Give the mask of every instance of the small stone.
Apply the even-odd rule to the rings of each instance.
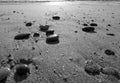
[[[111,24],[106,25],[110,27],[111,27]]]
[[[98,24],[96,23],[90,23],[90,26],[98,26]]]
[[[58,16],[53,16],[53,18],[52,16],[53,20],[60,20],[60,17]]]
[[[16,13],[16,11],[13,11],[13,13]]]
[[[95,28],[93,27],[86,27],[82,28],[82,31],[89,33],[96,33],[95,30]]]
[[[23,34],[19,34],[14,37],[15,40],[18,40],[29,39],[30,35],[30,33],[21,33]]]
[[[84,23],[85,24],[81,24],[84,26],[88,26],[88,24]]]
[[[112,33],[108,33],[106,35],[110,36],[114,36],[116,35]]]
[[[27,28],[28,27],[32,26],[32,24],[33,23],[29,22],[27,23],[26,24]]]
[[[41,35],[39,33],[35,33],[34,32],[33,37],[39,37]]]
[[[49,25],[40,25],[40,31],[46,32],[49,28]]]
[[[46,36],[49,36],[54,34],[54,30],[52,29],[46,31]]]
[[[16,66],[16,74],[20,76],[24,76],[25,75],[30,74],[30,70],[28,66],[29,65],[24,64],[20,64]]]
[[[76,33],[78,33],[78,31],[73,31]]]
[[[115,55],[115,52],[111,51],[113,50],[107,49],[103,52],[107,55]]]
[[[58,43],[59,41],[59,35],[55,34],[48,36],[46,40],[46,43],[51,44]]]
[[[32,59],[28,59],[22,58],[19,60],[20,63],[29,65],[30,64],[32,63]]]
[[[6,68],[1,68],[0,71],[0,81],[4,80],[6,78],[10,75],[11,71],[8,67],[4,67]]]

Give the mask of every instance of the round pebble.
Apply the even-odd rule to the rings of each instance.
[[[46,32],[49,28],[49,25],[40,25],[40,31]]]
[[[55,34],[48,36],[46,40],[47,43],[55,43],[59,41],[59,35]]]
[[[54,30],[52,29],[46,31],[46,36],[49,36],[54,34]]]
[[[24,64],[20,64],[16,66],[16,74],[20,76],[26,75],[30,73],[30,69],[29,69],[28,65]]]
[[[89,33],[95,33],[95,28],[93,27],[85,27],[81,29],[83,30],[82,31]]]
[[[1,68],[0,71],[0,81],[1,81],[6,78],[10,75],[11,71],[10,69],[6,67],[7,68]]]
[[[60,20],[60,17],[58,16],[53,16],[53,18],[52,16],[53,20]]]

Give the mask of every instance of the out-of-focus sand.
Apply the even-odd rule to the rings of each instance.
[[[29,65],[30,67],[31,73],[26,79],[16,80],[22,83],[99,83],[101,80],[101,83],[120,83],[116,78],[108,76],[101,74],[97,76],[92,76],[87,74],[84,70],[85,61],[90,60],[91,60],[98,64],[99,66],[104,67],[109,67],[107,66],[113,67],[119,70],[120,71],[120,35],[120,3],[118,2],[94,2],[90,1],[88,2],[83,1],[80,1],[76,2],[59,2],[37,3],[13,3],[1,4],[0,2],[0,61],[6,60],[6,57],[10,54],[14,55],[15,61],[19,61],[19,59],[24,58],[26,59],[31,58],[35,58],[36,62],[38,66],[38,70],[35,69],[33,65]],[[39,25],[44,25],[46,24],[50,25],[50,29],[54,29],[56,34],[59,34],[60,38],[59,37],[60,42],[57,44],[47,44],[46,41],[46,36],[44,32],[39,31]],[[38,32],[42,36],[40,36],[38,41],[36,44],[32,37],[29,39],[24,41],[20,41],[14,40],[14,36],[15,36],[19,33],[29,33],[33,34],[34,32]],[[86,26],[81,25],[85,23],[89,24],[91,23],[95,23],[99,24],[95,28],[96,33],[88,33],[81,30]],[[6,83],[16,83],[14,79],[13,80],[14,76],[15,69],[13,69],[11,74],[7,79]],[[114,51],[115,52],[115,56],[109,56],[104,53],[105,49],[110,49]],[[33,25],[30,27],[26,27],[24,22],[33,22]],[[51,16],[58,15],[60,16],[60,20],[53,20]],[[110,33],[115,34],[115,36],[110,36],[105,34]],[[32,48],[33,46],[35,49],[34,51]]]

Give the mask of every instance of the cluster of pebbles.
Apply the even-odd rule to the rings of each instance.
[[[9,77],[11,73],[14,73],[14,78],[15,80],[19,78],[26,77],[30,74],[30,69],[29,64],[33,63],[32,62],[32,60],[30,60],[20,59],[19,62],[17,62],[15,61],[13,56],[11,55],[10,54],[7,58],[7,62],[1,65],[0,72],[0,83],[6,81],[7,77]],[[48,25],[40,25],[39,27],[39,31],[44,32],[46,36],[46,43],[49,44],[55,44],[59,43],[59,35],[57,34],[55,34],[55,30],[49,28],[51,27]],[[38,32],[34,33],[20,33],[14,36],[14,40],[18,41],[25,40],[29,39],[31,37],[36,38],[40,37],[40,33]],[[26,27],[30,27],[34,24],[32,22],[24,22]],[[53,16],[53,18],[52,16],[53,20],[58,20],[61,18],[58,16]],[[16,11],[13,11],[13,13],[16,13]]]
[[[59,35],[54,33],[55,31],[52,29],[50,29],[50,25],[40,25],[39,28],[41,29],[38,29],[42,32],[45,32],[46,36],[46,43],[49,44],[55,44],[59,43]],[[31,33],[19,33],[21,34],[17,34],[14,38],[14,40],[22,40],[29,39],[31,35]],[[26,27],[31,27],[33,23],[31,22],[24,22]],[[40,37],[40,34],[37,32],[33,34],[33,37]],[[61,18],[58,16],[53,16],[53,18],[52,16],[53,20],[58,20]]]
[[[84,24],[82,25],[86,27],[82,28],[83,33],[84,32],[91,33],[96,33],[95,28],[96,27],[99,25],[96,23],[91,23],[88,25],[89,24]]]
[[[7,60],[4,64],[0,65],[2,66],[0,69],[0,83],[1,83],[5,82],[8,77],[13,73],[14,75],[14,80],[16,80],[16,77],[22,78],[23,77],[28,77],[28,76],[30,73],[30,69],[28,64],[22,63],[20,63],[22,62],[18,63],[15,61],[13,56],[12,55],[8,55]]]
[[[40,58],[39,57],[38,55],[37,58],[34,58],[34,61],[31,60],[31,59],[28,59],[27,60],[23,58],[23,59],[19,59],[19,61],[15,61],[14,57],[11,56],[10,54],[7,59],[7,62],[6,62],[7,64],[1,63],[1,67],[0,67],[0,83],[5,83],[3,81],[5,81],[6,79],[9,78],[9,76],[11,77],[10,75],[13,74],[14,77],[14,80],[17,82],[17,80],[18,78],[27,77],[31,75],[33,80],[34,79],[34,76],[32,76],[32,68],[30,67],[31,65],[30,64],[34,65],[36,70],[38,71],[35,71],[35,73],[37,72],[38,75],[42,75],[38,77],[39,78],[43,75],[43,78],[42,79],[46,79],[46,80],[48,79],[50,83],[58,83],[58,81],[55,80],[58,80],[61,81],[61,80],[64,80],[64,82],[59,82],[59,83],[78,83],[80,82],[83,83],[84,78],[87,80],[87,78],[85,76],[88,76],[88,79],[89,77],[93,77],[93,79],[98,77],[97,76],[103,77],[105,81],[108,80],[104,78],[104,76],[111,76],[114,77],[115,79],[120,80],[120,71],[119,71],[119,67],[117,67],[119,63],[118,62],[116,67],[116,63],[117,61],[119,62],[119,57],[116,58],[116,57],[113,56],[119,56],[119,54],[116,53],[116,51],[112,49],[108,48],[107,47],[105,48],[103,47],[102,46],[100,47],[100,53],[98,52],[99,51],[99,48],[98,51],[94,52],[93,56],[90,53],[93,53],[91,52],[87,54],[87,51],[89,51],[89,50],[85,51],[84,50],[87,50],[82,47],[82,45],[77,44],[77,42],[74,43],[77,45],[75,48],[77,48],[77,46],[81,48],[75,50],[75,51],[73,49],[68,49],[69,51],[66,51],[64,52],[64,46],[63,49],[62,48],[59,50],[62,53],[60,57],[59,54],[56,53],[60,58],[61,56],[64,56],[62,58],[64,58],[64,60],[56,60],[55,67],[53,67],[53,64],[51,65],[51,63],[49,63],[49,61],[47,61],[46,62],[42,58],[44,58],[45,57],[46,60],[46,56],[47,56],[47,58],[50,58],[46,55],[44,56],[44,53],[42,54],[42,51],[40,55],[41,55]],[[37,28],[40,29],[37,32],[29,32],[29,33],[20,33],[15,36],[14,36],[14,40],[17,41],[17,43],[19,43],[19,41],[22,41],[22,40],[28,40],[29,41],[29,39],[34,39],[37,44],[38,40],[39,40],[39,38],[42,38],[42,35],[45,36],[45,40],[47,44],[56,44],[59,43],[59,35],[55,33],[55,30],[50,28],[50,25],[40,25]],[[108,32],[106,34],[107,36],[116,36],[117,35],[117,33],[112,33],[112,32],[109,32],[110,29],[112,30],[112,27],[113,25],[111,23],[108,24],[107,22],[107,26],[104,28],[103,27],[99,26],[100,24],[96,24],[100,22],[96,20],[96,23],[95,20],[92,19],[90,22],[86,22],[86,23],[82,24],[84,26],[80,27],[80,30],[82,30],[82,32],[86,33],[91,34],[95,36],[96,35],[99,36],[100,35],[101,38],[102,38],[102,35],[105,35],[103,34],[101,35],[100,32],[95,29],[101,29],[101,33],[104,29]],[[84,58],[86,62],[85,62],[84,67],[82,62],[83,58],[82,59],[77,57],[77,58],[73,58],[76,57],[77,54],[74,54],[74,52],[78,53],[77,52],[81,52],[81,54],[80,55],[83,55],[83,57],[86,57]],[[33,22],[24,22],[26,27],[29,29],[33,28]],[[53,17],[51,17],[53,22],[55,22],[61,19],[60,16],[56,15],[53,16]],[[67,62],[67,59],[68,57],[66,57],[66,53],[67,55],[73,55],[73,57],[69,59],[72,62],[76,63],[73,65],[73,63],[69,63],[69,62]],[[81,67],[84,71],[82,71],[85,74],[85,76],[83,75],[83,79],[81,79],[82,78],[82,73],[79,73],[79,70]],[[21,15],[24,15],[24,13],[21,13],[17,11],[13,11],[14,14],[21,14]],[[92,43],[91,41],[88,41],[90,44],[88,44],[89,46],[88,47],[90,47],[89,49],[93,49],[90,46],[93,46],[91,45]],[[102,26],[104,25],[104,22],[106,26],[106,23],[107,21],[105,21],[106,19],[103,19],[102,23],[103,22],[103,25]],[[43,50],[44,52],[46,51],[46,54],[48,53],[50,55],[48,49]],[[116,62],[112,61],[109,60],[109,59],[106,59],[107,58],[113,59],[116,60]],[[72,67],[69,66],[74,66],[75,68],[75,72],[72,70]],[[97,44],[93,44],[94,46],[99,47],[100,45]],[[82,21],[81,20],[78,20],[79,23],[78,24],[81,24]],[[92,57],[92,60],[87,60],[89,57]],[[100,83],[109,83],[109,82],[111,83],[109,80],[108,82],[104,82],[104,81]],[[67,16],[69,17],[69,12],[66,13]],[[74,32],[79,34],[77,30],[75,30]],[[91,83],[90,81],[89,82],[88,81],[86,82],[84,81],[84,83]],[[77,15],[73,15],[73,17],[76,17],[77,20]],[[88,20],[84,18],[88,18],[84,16],[83,18],[85,20]],[[72,37],[75,37],[75,36],[68,35],[71,36],[70,38],[72,39]],[[62,70],[62,64],[64,64],[63,70]],[[12,20],[10,18],[8,18],[6,20]],[[37,79],[37,83],[39,79],[37,79],[36,75],[35,78]],[[32,49],[35,49],[35,47],[32,47]],[[85,54],[82,54],[82,51],[83,51]],[[58,76],[58,78],[55,78],[55,76]],[[74,49],[74,44],[72,45]],[[104,51],[101,52],[101,50],[103,50],[104,49]],[[39,59],[41,59],[41,62],[39,61]],[[113,82],[113,83],[118,83],[118,82]],[[68,20],[71,20],[73,18],[71,17],[71,19]],[[85,35],[86,39],[87,39],[86,35]],[[53,57],[51,56],[53,61]],[[39,67],[39,63],[40,63],[40,67]],[[79,67],[79,65],[83,65]],[[65,45],[66,46],[65,48],[67,47],[67,45]],[[57,50],[59,49],[59,46],[58,49],[56,48]],[[19,57],[24,56],[22,55]],[[101,12],[100,12],[100,15],[101,15]],[[82,38],[79,36],[79,38]],[[104,43],[104,40],[103,40],[103,43]],[[81,50],[83,48],[84,50]],[[93,51],[93,50],[90,50],[90,51]],[[37,63],[37,60],[38,60],[38,63]],[[38,64],[38,65],[35,65],[35,64]],[[41,74],[41,72],[44,74]],[[48,82],[45,82],[45,83],[48,83]],[[114,18],[114,16],[112,18]],[[108,29],[106,27],[108,27]],[[80,33],[80,35],[82,34]],[[94,33],[96,33],[95,35]],[[93,37],[90,35],[91,37]],[[82,40],[80,39],[80,41]],[[80,44],[81,42],[79,42]],[[70,47],[70,48],[72,48],[72,47]],[[52,48],[50,48],[51,50]],[[97,48],[95,48],[96,50]],[[39,49],[41,51],[41,49]],[[62,52],[61,50],[63,50]],[[76,50],[78,51],[76,52]],[[99,53],[97,54],[97,52]],[[43,71],[41,71],[43,69]],[[51,73],[52,75],[50,75]],[[79,79],[81,80],[79,81]],[[96,83],[95,81],[94,83]],[[23,16],[26,17],[26,16]],[[109,37],[112,38],[112,37]],[[43,40],[44,40],[44,37]],[[93,38],[94,41],[94,38]],[[68,45],[71,46],[71,45]],[[78,68],[78,71],[77,68]],[[65,71],[62,71],[65,70]],[[64,8],[63,9],[64,10]],[[21,42],[20,43],[21,44]],[[86,44],[86,42],[85,43]],[[80,51],[79,50],[80,49]],[[90,54],[90,56],[89,55]],[[51,70],[50,69],[51,68]]]
[[[40,31],[42,31],[46,33],[47,38],[46,39],[46,43],[51,44],[59,43],[59,35],[54,33],[55,31],[53,29],[49,29],[49,25],[41,25],[40,27]]]

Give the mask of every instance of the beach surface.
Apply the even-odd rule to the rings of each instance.
[[[64,2],[56,2],[34,3],[0,3],[0,68],[5,67],[11,68],[11,72],[9,76],[8,76],[6,80],[2,80],[0,83],[120,83],[120,25],[120,2],[116,2],[88,1],[77,1],[71,2],[68,1]],[[16,65],[20,64],[27,64],[30,70],[30,74],[25,77],[20,77],[15,75],[16,69]],[[47,41],[48,36],[46,36],[46,32],[40,30],[40,26],[45,26],[45,25],[49,26],[49,29],[54,30],[54,34],[58,34],[58,40],[53,41],[51,42]],[[115,69],[119,74],[110,74],[98,69],[109,68],[109,67]],[[22,39],[15,37],[19,34],[27,34],[29,35]],[[8,62],[9,58],[8,55],[13,57],[13,64],[11,67],[11,63]],[[85,69],[87,63],[92,63],[88,65],[92,68]],[[92,66],[95,65],[96,67]]]

